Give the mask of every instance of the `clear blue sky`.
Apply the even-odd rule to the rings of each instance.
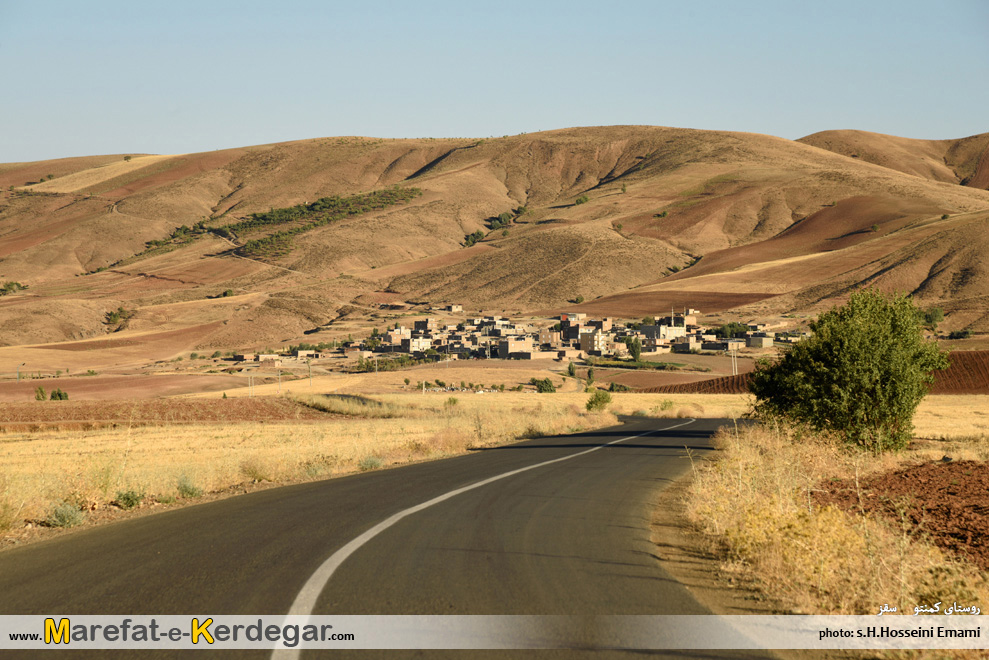
[[[918,138],[947,138],[989,132],[989,2],[983,0],[677,1],[550,1],[283,2],[243,0],[52,1],[0,0],[0,163],[106,153],[177,153],[332,135],[397,137],[492,136],[584,125],[642,124],[758,132],[794,138],[825,129],[854,128]]]

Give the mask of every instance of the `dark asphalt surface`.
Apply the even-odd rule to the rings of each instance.
[[[710,436],[725,420],[700,420],[667,432],[661,430],[686,420],[633,419],[624,425],[578,435],[544,438],[455,458],[254,493],[123,522],[0,553],[0,614],[284,614],[309,576],[336,550],[388,516],[457,488],[516,469],[573,454],[654,428],[655,432],[575,458],[524,472],[458,495],[399,521],[363,546],[341,566],[317,601],[317,614],[706,614],[688,591],[663,570],[650,539],[651,504],[657,492],[691,470],[685,447],[700,455],[711,449]],[[675,657],[742,657],[739,653],[568,651],[472,652],[470,657],[633,657],[640,655]],[[394,652],[358,651],[347,657],[465,657],[465,652]],[[227,657],[268,657],[241,651]],[[332,653],[304,653],[306,658]]]

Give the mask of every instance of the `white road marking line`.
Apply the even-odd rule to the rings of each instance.
[[[309,616],[313,613],[317,600],[340,565],[362,546],[379,534],[406,517],[461,494],[511,476],[544,466],[568,460],[596,451],[602,448],[661,431],[671,430],[693,423],[695,419],[690,420],[664,429],[654,429],[606,443],[581,452],[507,472],[443,494],[413,507],[400,511],[369,529],[333,553],[312,575],[303,586],[289,610],[288,616]],[[272,660],[287,660],[300,657],[301,649],[275,649],[272,654]]]

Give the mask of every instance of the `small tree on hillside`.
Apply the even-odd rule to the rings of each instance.
[[[824,313],[810,326],[815,335],[795,346],[775,364],[760,363],[753,377],[751,388],[757,399],[757,413],[786,419],[818,430],[836,433],[849,443],[874,452],[903,449],[909,439],[915,410],[933,379],[932,371],[948,367],[947,355],[938,348],[936,342],[925,340],[921,332],[922,316],[906,295],[888,297],[874,290],[865,290],[852,294],[847,304]]]

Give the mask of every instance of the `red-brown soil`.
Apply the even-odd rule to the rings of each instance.
[[[34,431],[46,429],[71,430],[84,430],[97,428],[198,423],[218,423],[304,421],[331,419],[335,417],[282,398],[263,398],[126,400],[102,401],[53,401],[4,404],[0,410],[0,431]]]
[[[913,535],[926,535],[939,547],[961,555],[985,569],[989,569],[989,464],[973,461],[951,461],[922,464],[860,480],[857,487],[853,479],[820,483],[812,495],[818,506],[833,505],[851,512],[876,513],[887,518],[897,527],[907,521]]]
[[[751,378],[750,372],[737,375],[712,378],[689,383],[658,386],[638,390],[644,393],[693,393],[716,394],[740,394],[748,392],[748,384]]]
[[[746,305],[773,297],[772,293],[744,293],[665,290],[661,292],[628,292],[606,297],[578,305],[569,305],[550,310],[544,310],[533,314],[554,315],[570,311],[584,312],[592,316],[606,316],[622,318],[638,318],[663,312],[668,313],[671,307],[679,309],[690,307],[699,309],[705,313],[714,313]]]
[[[989,351],[959,351],[950,354],[951,366],[946,370],[935,373],[935,380],[931,392],[937,394],[984,394],[989,392]]]
[[[963,351],[950,354],[951,365],[947,370],[935,372],[935,379],[930,391],[933,394],[989,394],[989,351]],[[693,383],[660,386],[639,390],[643,392],[668,393],[696,393],[739,394],[747,392],[751,374],[738,374],[740,375],[708,379]]]
[[[69,394],[71,400],[148,399],[185,394],[229,390],[246,386],[246,379],[228,375],[208,374],[116,375],[76,376],[53,378],[30,378],[22,372],[21,382],[11,381],[0,382],[0,402],[31,402],[34,398],[36,388],[40,386],[48,392],[58,388]]]

